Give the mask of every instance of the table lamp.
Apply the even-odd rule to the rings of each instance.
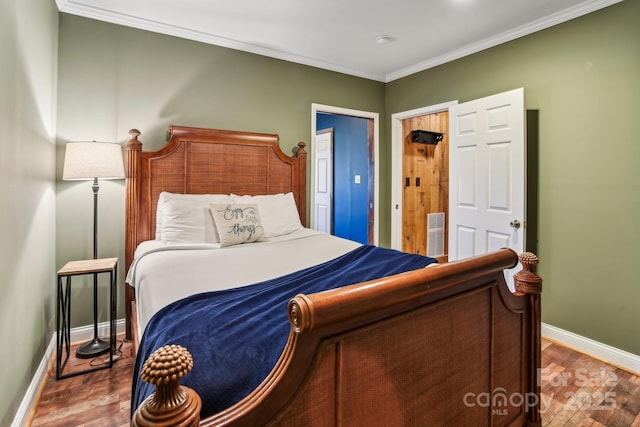
[[[97,244],[97,211],[99,186],[98,179],[121,179],[125,178],[122,151],[120,144],[99,142],[73,142],[66,145],[62,180],[93,180],[92,188],[94,196],[93,221],[93,258],[98,259]],[[81,358],[89,358],[110,351],[110,340],[104,340],[98,337],[98,314],[97,291],[97,274],[94,274],[94,293],[93,297],[94,313],[94,338],[78,347],[76,355]]]

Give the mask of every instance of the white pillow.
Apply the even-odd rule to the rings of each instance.
[[[232,203],[231,195],[214,194],[181,194],[162,192],[159,197],[156,213],[156,240],[174,243],[215,243],[219,242],[209,207],[210,203]]]
[[[264,240],[264,230],[262,225],[258,206],[255,204],[211,204],[210,211],[220,239],[220,246],[223,247],[245,243],[249,243]]]
[[[292,192],[272,195],[240,196],[232,194],[235,203],[256,203],[260,212],[261,221],[265,231],[266,236],[270,238],[288,234],[303,229],[293,194]]]

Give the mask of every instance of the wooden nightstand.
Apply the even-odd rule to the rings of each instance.
[[[56,345],[57,358],[56,371],[56,380],[98,370],[113,367],[113,353],[116,347],[116,323],[117,268],[118,258],[102,258],[89,260],[71,261],[65,264],[57,273],[57,300],[56,323],[57,332]],[[109,309],[110,317],[109,356],[108,361],[92,368],[73,372],[63,375],[62,373],[70,355],[71,303],[71,278],[74,276],[92,274],[96,281],[98,274],[109,273],[110,281],[110,300]],[[95,322],[93,330],[97,331],[97,322]],[[63,361],[63,351],[66,352],[66,357]],[[67,279],[63,287],[63,278]]]

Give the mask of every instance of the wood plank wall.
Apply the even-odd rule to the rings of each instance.
[[[427,254],[427,213],[445,212],[445,257],[440,258],[441,263],[446,261],[447,248],[448,222],[449,151],[448,128],[448,111],[403,120],[403,230],[403,251],[412,253]],[[426,130],[443,133],[445,138],[437,145],[430,145],[411,142],[411,130]],[[420,185],[415,185],[419,177]],[[407,187],[407,177],[409,183]]]

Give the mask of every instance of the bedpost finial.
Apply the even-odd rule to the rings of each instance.
[[[198,425],[200,411],[202,404],[201,399],[195,391],[179,384],[181,378],[190,372],[193,366],[193,358],[189,351],[178,345],[167,345],[156,350],[144,363],[140,376],[142,380],[156,387],[155,391],[144,401],[136,411],[132,420],[132,426],[141,426],[154,425],[161,421],[165,422],[171,416],[171,425]]]
[[[542,278],[532,271],[539,262],[538,256],[530,252],[523,252],[517,257],[522,265],[523,269],[514,275],[515,288],[518,291],[530,294],[540,294],[542,290]]]
[[[520,262],[527,271],[529,271],[539,263],[539,259],[538,258],[534,253],[530,252],[522,252],[518,257],[518,258]]]
[[[132,129],[128,132],[131,137],[127,144],[127,148],[134,148],[140,151],[142,144],[138,139],[138,138],[141,133],[138,129]]]
[[[307,156],[307,151],[305,150],[306,144],[304,141],[301,141],[297,143],[298,148],[296,152],[296,157],[299,158],[306,158]]]
[[[179,380],[192,370],[193,366],[193,360],[190,352],[183,347],[178,345],[167,345],[156,350],[144,364],[141,373],[141,378],[146,382],[156,386],[165,383],[166,379]]]

